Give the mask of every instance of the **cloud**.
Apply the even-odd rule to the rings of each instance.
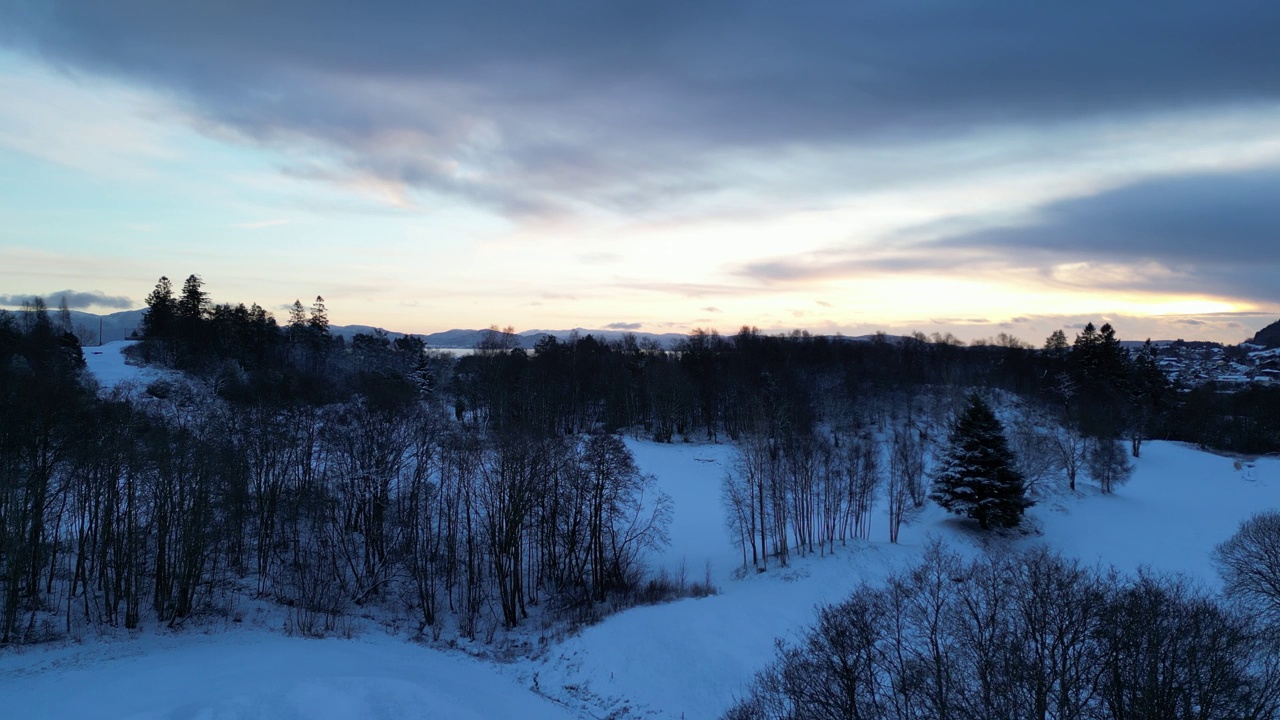
[[[614,322],[605,325],[605,329],[631,331],[640,330],[643,326],[643,324],[638,322]]]
[[[1280,64],[1280,47],[1270,30],[1280,24],[1280,5],[1256,0],[1221,3],[1169,0],[1155,13],[1144,7],[1089,3],[1004,3],[981,6],[914,0],[892,3],[779,3],[762,0],[710,0],[696,3],[598,2],[578,0],[548,5],[490,0],[438,3],[373,0],[359,5],[278,0],[261,3],[141,3],[122,0],[52,0],[0,4],[0,40],[70,70],[119,76],[178,99],[205,133],[281,150],[297,174],[340,182],[362,179],[491,207],[514,216],[573,213],[585,205],[630,213],[683,204],[693,195],[714,196],[735,180],[712,171],[723,159],[796,147],[823,148],[961,137],[979,127],[1032,125],[1280,99],[1272,68]]]
[[[68,289],[44,294],[37,296],[44,299],[47,305],[52,308],[57,308],[64,298],[69,309],[83,309],[91,307],[97,307],[121,310],[126,310],[134,308],[135,304],[130,298],[123,296],[110,296],[100,291],[77,291]],[[14,295],[0,295],[0,305],[15,307],[33,301],[36,295],[12,294]]]
[[[720,313],[724,312],[719,308],[714,306],[707,306],[700,308],[703,312],[713,313]]]
[[[985,318],[931,318],[929,322],[939,325],[984,325],[991,324],[991,321]]]
[[[990,258],[1007,258],[1006,262],[1038,265],[1048,280],[1081,286],[1207,293],[1280,304],[1280,212],[1274,200],[1280,196],[1280,168],[1240,173],[1194,175],[1146,181],[1094,196],[1057,202],[1041,209],[1035,222],[1024,226],[991,229],[935,240],[926,246],[934,250]]]
[[[686,283],[659,281],[650,282],[625,279],[616,279],[612,286],[617,288],[694,298],[725,296],[741,296],[754,294],[759,289],[742,285],[736,285],[712,283]]]
[[[1280,214],[1274,198],[1280,197],[1280,167],[1236,172],[1202,173],[1150,179],[1091,195],[1052,202],[1036,209],[1021,223],[948,234],[945,223],[931,224],[926,240],[910,239],[922,233],[912,229],[889,235],[874,247],[833,247],[806,254],[751,262],[736,268],[736,275],[770,283],[800,283],[816,280],[853,278],[886,273],[930,273],[999,276],[1014,271],[1034,271],[1041,282],[1062,287],[1196,293],[1280,304]],[[954,226],[972,224],[969,218],[953,219]]]

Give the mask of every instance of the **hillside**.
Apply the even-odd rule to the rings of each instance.
[[[862,582],[876,582],[894,569],[913,562],[932,538],[941,538],[966,554],[981,553],[983,542],[962,525],[931,506],[903,531],[901,544],[886,543],[883,511],[876,510],[871,541],[852,541],[827,557],[796,558],[788,567],[738,578],[741,557],[725,530],[719,483],[732,458],[730,445],[673,445],[628,441],[643,471],[654,473],[676,504],[669,548],[650,559],[655,566],[699,581],[708,567],[720,595],[630,610],[560,640],[530,631],[528,642],[548,644],[538,656],[508,664],[485,664],[456,651],[419,646],[366,620],[353,640],[299,640],[270,632],[279,617],[250,614],[243,626],[227,623],[225,631],[176,637],[154,627],[133,639],[93,640],[64,647],[42,647],[0,657],[0,689],[9,708],[24,718],[113,717],[505,718],[514,717],[711,718],[722,713],[772,655],[775,637],[791,638],[814,618],[815,605],[838,600]],[[1110,497],[1085,484],[1079,494],[1050,493],[1030,513],[1033,534],[993,544],[1027,546],[1042,543],[1090,563],[1112,564],[1129,573],[1142,565],[1217,587],[1208,553],[1256,509],[1280,506],[1280,460],[1241,463],[1175,443],[1148,443],[1131,482]],[[146,693],[131,692],[130,687],[154,688]]]
[[[1280,320],[1277,321],[1265,327],[1256,333],[1248,342],[1251,344],[1262,346],[1269,349],[1280,347]]]
[[[1061,467],[1035,465],[1051,436],[1070,443],[1072,428],[1056,424],[1035,397],[998,388],[1017,377],[991,358],[1022,359],[1022,376],[1041,379],[1043,355],[1006,349],[746,337],[723,343],[716,375],[698,374],[700,354],[637,353],[642,373],[618,350],[593,344],[559,347],[535,354],[410,355],[393,344],[315,345],[277,354],[273,372],[194,374],[127,363],[123,341],[85,349],[84,358],[104,397],[52,393],[60,386],[9,382],[13,397],[46,407],[65,405],[62,453],[98,465],[65,464],[57,475],[64,511],[49,514],[41,530],[68,550],[51,557],[9,544],[39,559],[41,601],[10,613],[14,651],[0,653],[0,691],[22,717],[570,717],[657,718],[716,717],[730,707],[773,656],[776,638],[793,639],[815,618],[815,609],[917,562],[936,539],[967,556],[1045,546],[1088,563],[1183,574],[1210,591],[1218,585],[1209,553],[1255,511],[1280,505],[1280,461],[1208,454],[1181,443],[1145,441],[1132,481],[1106,496],[1086,476],[1069,492]],[[966,386],[929,382],[934,377],[992,378],[988,391],[1036,481],[1035,504],[1018,532],[991,535],[941,512],[918,485],[898,543],[889,542],[886,451],[915,464],[924,480]],[[743,456],[726,440],[739,415],[724,413],[721,435],[699,427],[697,382],[710,376],[714,407],[733,408],[734,388],[751,386],[757,377],[781,379],[758,388],[760,406],[798,414],[823,409],[842,419],[768,445],[743,439]],[[185,522],[135,536],[134,608],[107,594],[113,575],[75,588],[76,553],[117,536],[98,527],[157,527],[174,516]],[[872,415],[866,394],[846,398],[831,385],[804,384],[796,368],[822,350],[840,366],[915,395]],[[773,551],[753,569],[733,527],[746,538],[743,492],[781,498],[772,513]],[[775,542],[801,527],[780,509],[801,501],[818,503],[798,518],[836,520],[805,556],[797,543],[781,561]],[[13,343],[22,361],[47,363],[50,377],[79,381],[72,353],[33,353],[61,339],[35,332]],[[1225,395],[1188,392],[1188,413],[1208,428],[1219,403],[1241,401],[1233,416],[1272,408],[1264,395]],[[176,544],[190,557],[212,557],[181,595],[161,580],[166,549]],[[352,400],[315,393],[325,404],[261,412],[287,388],[309,382],[349,388]],[[484,419],[549,423],[555,434],[533,443],[495,433],[470,446]],[[816,469],[809,487],[782,471],[766,471],[745,491],[742,480],[772,453],[783,462]],[[254,537],[275,517],[304,530],[249,544],[243,560],[233,555],[235,537]],[[121,493],[108,525],[91,523],[91,502],[107,486]],[[254,503],[275,491],[285,512],[235,509],[247,483]],[[520,596],[510,588],[512,566],[545,579]],[[485,533],[510,518],[511,496],[522,502],[517,535]],[[398,509],[391,521],[355,520],[370,502]],[[612,540],[549,519],[591,517]],[[1242,448],[1262,437],[1223,434],[1217,448]],[[469,562],[448,563],[447,547],[472,548]],[[634,409],[644,397],[681,396],[688,399]],[[174,457],[190,458],[198,472],[169,472]],[[288,362],[320,367],[319,357],[332,372],[311,376]],[[610,404],[617,388],[633,388],[634,400]],[[598,418],[612,418],[618,433],[597,433]],[[134,681],[162,689],[146,693],[121,691]],[[536,467],[536,475],[503,474],[510,467]],[[391,471],[378,469],[383,456],[400,458]],[[548,557],[575,571],[555,575]],[[736,512],[725,509],[725,492],[739,500]],[[917,424],[889,426],[907,412]],[[446,389],[432,389],[432,379],[449,376]],[[10,427],[23,427],[21,413],[9,413]],[[753,366],[772,355],[767,374]],[[694,583],[719,589],[707,598]],[[1266,417],[1249,426],[1270,432]],[[504,564],[517,551],[524,565]]]
[[[73,325],[86,344],[95,344],[87,341],[95,339],[100,343],[123,340],[131,336],[140,326],[144,310],[138,309],[102,315],[74,310],[70,312]],[[102,337],[98,337],[100,331]]]

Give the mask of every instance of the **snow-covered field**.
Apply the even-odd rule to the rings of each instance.
[[[148,367],[141,367],[128,364],[122,351],[135,344],[135,341],[124,340],[108,342],[98,347],[84,347],[83,351],[87,368],[104,390],[110,390],[126,385],[141,389],[148,383],[171,374],[166,371]]]
[[[477,720],[491,718],[565,719],[575,716],[562,707],[540,697],[494,666],[460,655],[428,650],[406,641],[372,633],[357,640],[303,640],[255,630],[209,635],[155,636],[132,642],[105,642],[0,655],[0,716],[16,720],[108,718],[194,720],[251,719],[272,720],[366,720],[404,718]]]
[[[980,551],[975,534],[934,507],[903,528],[900,545],[889,545],[883,511],[874,517],[873,540],[836,548],[834,556],[796,559],[787,567],[734,579],[742,555],[729,539],[720,500],[720,484],[732,451],[728,445],[663,445],[631,441],[629,445],[643,471],[654,473],[675,504],[670,547],[653,562],[673,573],[683,564],[689,581],[701,581],[708,562],[720,595],[625,611],[553,645],[539,658],[489,665],[458,652],[436,650],[371,629],[354,640],[302,640],[251,627],[212,634],[151,634],[141,638],[0,653],[0,716],[19,718],[509,718],[596,717],[706,718],[719,716],[772,656],[775,637],[792,637],[814,618],[815,605],[840,599],[861,581],[873,582],[917,557],[934,536],[969,554]],[[1131,570],[1141,566],[1183,573],[1212,587],[1218,583],[1208,558],[1213,546],[1230,536],[1240,522],[1258,510],[1280,506],[1280,459],[1243,462],[1172,443],[1147,443],[1131,481],[1106,497],[1085,481],[1078,494],[1049,497],[1028,512],[1033,533],[1011,543],[1043,543],[1074,556]],[[115,352],[89,361],[104,384],[136,377]]]

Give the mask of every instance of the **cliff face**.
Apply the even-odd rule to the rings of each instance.
[[[1280,319],[1259,331],[1249,342],[1253,344],[1261,345],[1270,348],[1280,347]]]

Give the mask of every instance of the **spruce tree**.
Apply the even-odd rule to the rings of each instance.
[[[314,303],[311,307],[310,316],[308,322],[308,326],[314,331],[316,335],[327,338],[330,333],[326,307],[322,296],[317,296]]]
[[[178,309],[171,282],[166,276],[162,276],[151,293],[146,296],[145,301],[148,309],[143,313],[141,326],[143,337],[150,340],[159,340],[170,339],[173,335]]]
[[[950,512],[977,520],[982,529],[1015,527],[1019,524],[1025,509],[1033,503],[1025,497],[1025,479],[1017,470],[1001,424],[988,404],[977,393],[969,396],[965,409],[952,428],[946,448],[929,497]]]

